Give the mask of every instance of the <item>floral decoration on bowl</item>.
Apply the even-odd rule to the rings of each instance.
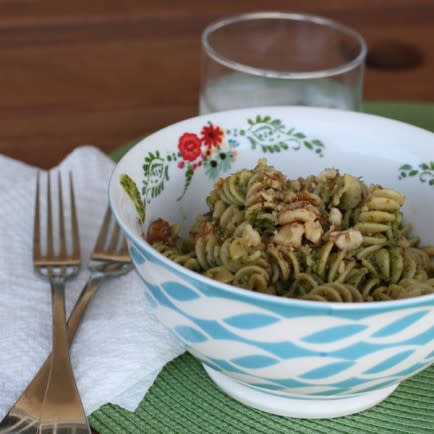
[[[247,119],[247,125],[239,128],[225,128],[210,121],[201,128],[200,132],[185,132],[178,139],[177,152],[171,152],[164,155],[158,151],[150,152],[144,157],[142,194],[146,203],[157,196],[164,190],[165,182],[169,181],[170,171],[174,167],[185,172],[183,189],[178,199],[179,201],[185,195],[197,170],[203,170],[210,179],[215,179],[223,173],[228,173],[237,157],[237,148],[243,145],[247,145],[253,150],[263,154],[291,151],[299,151],[303,149],[313,152],[321,158],[324,154],[325,145],[319,139],[311,139],[295,128],[286,126],[281,120],[267,116],[258,115],[253,119]]]

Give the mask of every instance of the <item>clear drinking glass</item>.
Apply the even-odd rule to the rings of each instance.
[[[362,36],[352,29],[332,20],[317,16],[305,14],[277,12],[255,12],[224,18],[209,25],[202,34],[201,88],[199,110],[201,114],[229,109],[268,105],[301,105],[331,107],[359,111],[361,107],[364,67],[367,47]]]

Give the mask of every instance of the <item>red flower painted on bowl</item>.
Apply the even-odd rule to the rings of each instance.
[[[222,143],[223,139],[224,132],[221,128],[210,123],[210,124],[203,127],[201,133],[202,139],[205,145],[209,148],[213,147],[217,147]]]
[[[179,140],[178,147],[180,152],[183,159],[189,161],[193,161],[200,156],[201,152],[200,148],[201,144],[201,140],[196,134],[190,133],[184,133]]]

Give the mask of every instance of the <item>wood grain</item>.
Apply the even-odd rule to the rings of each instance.
[[[219,2],[206,2],[195,0],[153,2],[124,0],[58,2],[22,0],[0,0],[0,153],[46,168],[56,164],[79,144],[94,144],[107,152],[141,135],[197,113],[199,80],[200,34],[204,27],[213,20],[226,15],[255,10],[278,10],[305,11],[336,19],[354,28],[364,35],[370,47],[389,41],[416,48],[422,54],[422,63],[416,67],[396,69],[367,68],[364,98],[370,100],[407,100],[434,101],[434,2],[430,0],[303,0],[286,0]]]

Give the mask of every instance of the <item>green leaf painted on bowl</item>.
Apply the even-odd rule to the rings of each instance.
[[[258,116],[254,119],[248,119],[247,122],[249,126],[246,130],[246,136],[253,149],[260,147],[263,153],[272,152],[281,152],[289,150],[293,150],[298,151],[303,147],[308,150],[312,151],[319,156],[323,156],[324,143],[317,139],[308,140],[306,134],[297,130],[293,127],[288,129],[280,119],[273,119],[269,116]]]
[[[173,170],[184,170],[184,183],[180,194],[176,200],[181,200],[188,191],[190,187],[196,171],[202,170],[209,179],[215,179],[230,171],[233,164],[237,159],[237,147],[246,147],[261,154],[306,150],[315,154],[320,157],[324,156],[325,145],[318,139],[309,137],[303,132],[299,131],[293,126],[288,127],[279,119],[275,119],[268,115],[258,115],[246,121],[246,125],[226,129],[209,121],[197,132],[185,132],[178,137],[177,151],[163,154],[159,151],[151,151],[145,155],[143,167],[143,178],[140,198],[139,190],[135,191],[124,178],[125,189],[136,205],[139,215],[144,215],[144,206],[163,192]]]
[[[144,176],[142,188],[142,193],[146,202],[149,203],[151,199],[157,197],[164,189],[164,182],[169,180],[169,163],[167,160],[169,156],[163,158],[158,150],[154,152],[151,152],[145,157],[143,166]]]
[[[139,220],[143,223],[145,219],[145,210],[144,205],[141,198],[139,190],[135,182],[126,174],[120,174],[120,183],[124,190],[133,202],[138,215]]]
[[[433,187],[434,183],[434,160],[429,162],[423,162],[415,166],[409,164],[405,164],[401,165],[398,169],[399,172],[398,179],[401,180],[409,178],[418,178],[420,182],[425,183]]]
[[[190,165],[189,164],[185,172],[185,179],[184,188],[182,194],[177,198],[178,202],[185,194],[190,185],[194,174],[194,170],[192,166]]]

